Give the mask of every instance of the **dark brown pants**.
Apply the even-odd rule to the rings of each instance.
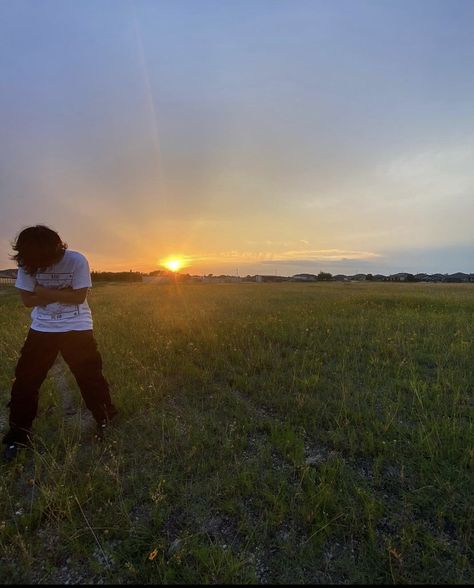
[[[38,332],[30,329],[23,347],[15,372],[15,379],[11,390],[10,413],[10,430],[3,439],[3,443],[27,443],[33,422],[37,414],[39,390],[58,354],[62,355],[75,377],[86,405],[97,422],[111,417],[117,412],[111,401],[108,384],[102,373],[102,360],[92,330],[55,333]]]

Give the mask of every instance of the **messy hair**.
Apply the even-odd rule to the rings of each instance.
[[[28,274],[32,275],[47,268],[61,259],[64,253],[67,248],[67,244],[63,242],[57,232],[43,225],[36,225],[22,230],[18,235],[12,245],[12,248],[16,253],[10,257],[17,262],[18,266],[25,270]]]

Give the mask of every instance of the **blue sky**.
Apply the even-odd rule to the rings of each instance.
[[[0,148],[0,267],[8,267],[9,240],[23,227],[41,222],[56,228],[72,248],[86,252],[94,269],[155,269],[165,257],[176,255],[186,259],[192,272],[286,273],[314,272],[474,271],[474,74],[474,2],[423,0],[372,1],[256,0],[226,2],[221,0],[84,0],[80,2],[0,0],[0,114],[3,139]]]

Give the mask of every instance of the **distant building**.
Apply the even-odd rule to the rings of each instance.
[[[389,276],[388,280],[390,281],[403,282],[407,281],[411,282],[416,281],[415,276],[412,274],[404,272],[399,272],[401,273],[394,274]]]
[[[315,281],[317,280],[317,276],[313,274],[305,273],[300,273],[302,274],[297,274],[292,276],[292,280],[297,281]]]
[[[256,282],[260,283],[265,282],[283,282],[288,281],[291,279],[290,278],[282,276],[268,275],[256,275]]]
[[[446,277],[446,281],[449,282],[460,282],[462,283],[471,281],[471,275],[463,273],[464,272],[459,272],[451,274],[450,275]]]
[[[432,274],[429,278],[429,281],[437,282],[439,281],[444,282],[446,277],[444,274],[438,273],[434,273],[436,274]]]

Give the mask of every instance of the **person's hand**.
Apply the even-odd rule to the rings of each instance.
[[[52,289],[47,288],[36,283],[34,293],[43,301],[47,304],[48,303],[55,301],[55,291]]]

